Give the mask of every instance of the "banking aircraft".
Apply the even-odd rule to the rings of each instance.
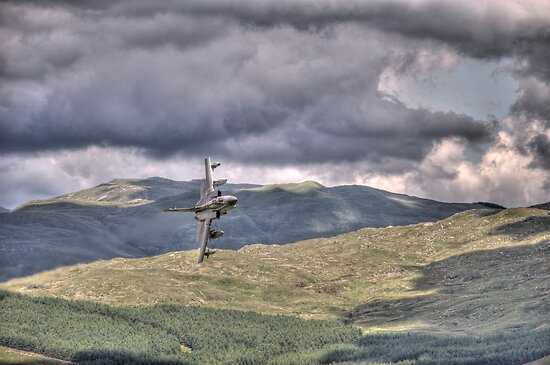
[[[208,249],[207,247],[209,240],[221,237],[224,232],[220,230],[211,230],[211,220],[218,219],[223,215],[227,214],[229,210],[234,209],[237,205],[237,198],[233,196],[223,196],[218,187],[226,183],[227,179],[213,180],[212,175],[213,170],[221,165],[218,163],[212,163],[209,157],[205,159],[205,173],[206,177],[201,186],[200,199],[194,207],[188,208],[171,208],[163,210],[166,212],[194,212],[198,223],[197,228],[197,241],[200,247],[198,259],[198,263],[201,263],[206,255],[207,258],[215,252]]]

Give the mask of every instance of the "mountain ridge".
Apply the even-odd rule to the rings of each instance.
[[[195,248],[196,224],[192,214],[164,213],[163,209],[175,206],[192,206],[196,203],[201,180],[175,181],[158,177],[143,179],[116,179],[94,187],[48,199],[28,203],[0,216],[0,281],[27,275],[59,266],[117,257],[143,257],[178,250]],[[388,192],[366,186],[352,185],[328,187],[312,181],[294,184],[279,184],[262,186],[253,184],[227,184],[222,187],[227,194],[236,195],[239,199],[239,207],[219,221],[214,221],[214,228],[225,230],[225,236],[211,242],[211,247],[237,249],[251,243],[285,243],[318,237],[328,237],[366,227],[383,227],[439,220],[468,209],[483,208],[483,204],[461,203],[447,203]]]
[[[414,329],[424,331],[486,333],[528,325],[535,327],[543,326],[550,309],[543,298],[550,278],[543,268],[550,253],[550,214],[540,209],[514,208],[503,210],[485,209],[462,212],[441,221],[386,228],[365,228],[333,237],[313,239],[284,245],[248,245],[238,251],[222,250],[202,265],[195,264],[195,251],[179,251],[152,257],[133,259],[120,258],[63,268],[4,283],[0,287],[34,296],[44,295],[96,301],[114,305],[149,305],[161,303],[179,303],[219,308],[259,311],[263,313],[297,315],[304,318],[334,318],[358,325],[369,331]]]
[[[532,207],[530,208],[535,208],[539,209],[550,210],[550,202],[545,202],[547,203],[542,203],[530,206]]]

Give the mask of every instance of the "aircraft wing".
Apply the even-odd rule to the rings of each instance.
[[[179,208],[173,207],[175,208],[170,208],[162,210],[165,212],[196,212],[196,208],[195,207],[191,208]]]
[[[198,222],[197,241],[200,247],[198,259],[198,263],[201,263],[203,261],[210,235],[210,229],[212,218],[208,218]]]

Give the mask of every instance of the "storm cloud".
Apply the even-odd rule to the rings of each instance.
[[[502,143],[501,128],[511,135],[507,147],[527,158],[526,169],[550,170],[548,147],[550,91],[550,6],[544,1],[477,2],[435,1],[233,1],[154,1],[9,1],[0,3],[0,153],[4,156],[33,156],[61,151],[80,151],[92,147],[138,151],[151,161],[215,154],[232,163],[279,167],[341,164],[356,172],[358,164],[368,166],[369,174],[395,176],[424,171],[410,180],[418,184],[436,170],[441,181],[457,180],[457,173],[425,166],[438,148],[450,140],[482,155]],[[487,61],[510,60],[509,72],[519,84],[518,97],[505,121],[489,116],[482,121],[459,111],[410,106],[381,87],[388,72],[399,77],[414,75],[425,53],[435,55],[428,67],[445,69],[445,53],[457,58]]]

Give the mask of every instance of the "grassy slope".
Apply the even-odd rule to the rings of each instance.
[[[165,365],[186,364],[253,364],[264,363],[281,355],[287,356],[305,350],[320,350],[330,345],[355,343],[361,334],[359,330],[335,321],[307,321],[287,316],[267,316],[254,313],[177,305],[161,305],[146,307],[110,307],[95,303],[80,301],[69,301],[57,298],[35,298],[0,291],[0,344],[41,353],[82,364],[144,364],[161,363]],[[106,360],[117,358],[124,360],[110,363]]]
[[[69,362],[51,358],[38,354],[30,352],[18,350],[2,346],[0,346],[0,364],[13,365],[66,365],[71,363]]]
[[[110,364],[159,365],[229,364],[304,365],[337,364],[377,365],[386,364],[413,365],[460,364],[466,365],[489,364],[519,365],[550,354],[550,329],[538,330],[523,328],[513,332],[476,336],[412,333],[378,333],[362,336],[357,328],[334,321],[304,320],[289,316],[268,316],[255,313],[178,305],[163,305],[132,307],[111,307],[96,303],[55,298],[35,298],[8,292],[0,292],[0,338],[0,344],[70,360],[82,365]],[[0,363],[7,358],[0,352]]]
[[[134,258],[157,255],[178,250],[195,248],[196,222],[191,213],[176,214],[163,212],[164,208],[193,206],[197,201],[200,181],[180,182],[159,178],[141,180],[119,179],[92,188],[50,199],[28,203],[0,216],[0,281],[29,275],[62,266],[118,257]],[[445,203],[398,194],[363,186],[323,187],[313,181],[295,184],[270,185],[263,187],[247,184],[223,184],[224,194],[237,195],[240,207],[215,223],[213,228],[225,230],[224,236],[212,243],[213,247],[238,249],[249,243],[286,243],[312,238],[332,236],[366,227],[384,227],[390,225],[402,225],[443,219],[463,210],[483,207],[478,204]]]
[[[5,283],[0,287],[34,295],[47,295],[99,301],[119,305],[132,305],[162,303],[185,303],[225,308],[252,310],[268,313],[296,314],[306,318],[345,318],[369,330],[415,328],[442,330],[484,332],[528,324],[535,326],[545,323],[549,310],[545,298],[550,280],[544,264],[548,257],[550,241],[550,217],[547,211],[535,209],[508,209],[503,211],[481,210],[463,212],[443,221],[390,228],[369,228],[331,238],[317,239],[281,246],[251,245],[237,252],[222,250],[202,265],[195,264],[196,251],[177,252],[144,259],[118,259],[68,267]]]
[[[545,357],[528,363],[524,365],[550,365],[550,356],[545,356]]]

